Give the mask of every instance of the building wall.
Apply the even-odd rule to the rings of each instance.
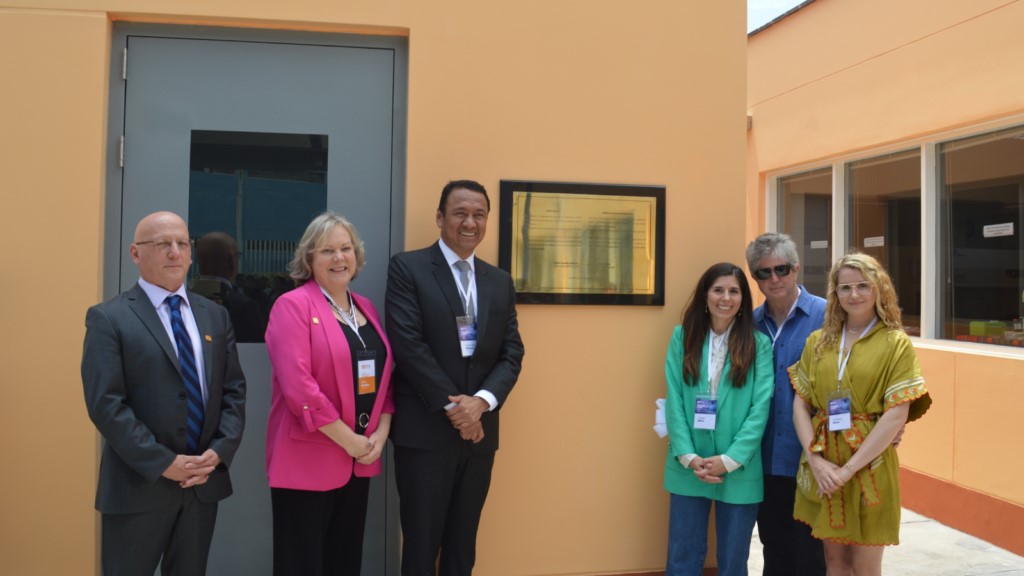
[[[752,117],[752,130],[748,132],[748,201],[764,229],[767,179],[794,167],[827,166],[832,158],[870,157],[872,150],[907,141],[910,148],[932,135],[1002,120],[1012,122],[1024,112],[1024,64],[1018,56],[1024,52],[1024,41],[1017,29],[1024,18],[1024,2],[1000,0],[968,2],[935,2],[928,0],[863,0],[856,2],[818,0],[748,39],[748,112]],[[1024,532],[1001,530],[1011,518],[1019,526],[1024,514],[1024,463],[1006,456],[1005,439],[1015,437],[1014,408],[1024,396],[1024,356],[1019,349],[923,339],[915,344],[935,404],[927,416],[909,427],[899,454],[911,487],[904,486],[904,505],[934,513],[944,522],[969,529],[993,542],[1024,554]],[[990,529],[977,532],[977,525],[964,520],[974,509],[948,505],[948,494],[983,494],[996,513]]]
[[[10,254],[0,306],[4,337],[0,449],[8,464],[0,478],[0,556],[5,574],[89,574],[97,564],[97,517],[92,507],[99,441],[84,409],[78,369],[86,308],[101,299],[101,282],[109,41],[113,19],[409,35],[410,49],[406,230],[408,248],[423,246],[438,237],[433,215],[441,185],[451,178],[478,178],[495,194],[501,178],[667,185],[666,306],[657,308],[521,306],[520,321],[528,352],[522,377],[503,416],[503,441],[479,538],[478,574],[567,574],[640,572],[664,568],[668,498],[661,486],[665,445],[652,432],[654,400],[664,391],[662,364],[669,334],[699,274],[715,260],[741,261],[747,227],[727,224],[748,221],[743,172],[746,38],[743,3],[655,0],[634,6],[611,0],[519,1],[515,2],[354,0],[340,2],[233,0],[182,3],[169,0],[9,0],[0,11],[0,111],[0,173],[5,174],[2,242]],[[498,225],[492,214],[490,233],[478,253],[496,262]]]

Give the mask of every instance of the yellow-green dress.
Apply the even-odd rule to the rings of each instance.
[[[840,385],[851,394],[852,428],[833,433],[827,430],[827,410],[829,395],[836,390],[838,373],[838,348],[823,351],[819,358],[814,351],[821,334],[820,329],[809,336],[800,361],[789,368],[790,380],[797,394],[815,409],[812,421],[815,434],[810,451],[822,453],[826,459],[840,466],[844,465],[863,442],[885,410],[902,403],[911,402],[908,422],[915,420],[925,413],[931,403],[911,341],[902,330],[891,330],[879,323],[854,344]],[[817,482],[803,454],[798,470],[794,518],[811,526],[814,537],[849,544],[874,545],[898,544],[900,516],[899,463],[896,449],[889,445],[876,459],[856,473],[853,479],[828,498],[817,496]]]

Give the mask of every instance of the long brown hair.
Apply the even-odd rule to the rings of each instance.
[[[737,279],[741,293],[740,309],[734,320],[728,343],[731,365],[729,376],[735,389],[744,386],[748,371],[753,364],[756,350],[752,312],[752,297],[746,275],[743,270],[733,264],[724,262],[711,266],[700,278],[681,317],[684,335],[683,380],[687,385],[696,386],[699,380],[703,346],[711,326],[710,314],[706,307],[708,293],[716,280],[724,276],[732,276]]]

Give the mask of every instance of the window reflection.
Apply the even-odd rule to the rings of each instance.
[[[1021,237],[1024,177],[1024,128],[1019,127],[941,144],[939,148],[940,186],[944,241],[942,249],[946,288],[943,296],[942,327],[945,338],[1018,346],[1024,345],[1024,332],[1021,328],[1021,317],[1024,313],[1024,248]]]
[[[238,342],[263,342],[269,310],[278,296],[295,286],[285,269],[308,222],[326,208],[327,135],[211,131],[193,130],[191,137],[189,208],[189,228],[196,240],[196,252],[190,276],[190,288],[225,306],[230,313]]]
[[[827,288],[827,279],[831,264],[830,240],[832,232],[831,223],[832,201],[832,170],[831,167],[779,178],[779,196],[781,204],[782,230],[792,237],[798,248],[801,261],[801,282],[812,294],[825,297]]]
[[[920,150],[911,150],[853,162],[847,164],[847,188],[849,200],[849,248],[874,256],[886,268],[896,288],[907,334],[920,335],[921,277],[921,219]]]

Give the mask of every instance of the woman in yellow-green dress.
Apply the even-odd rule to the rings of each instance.
[[[829,576],[848,574],[866,575],[881,574],[882,545],[898,544],[900,515],[899,464],[895,446],[905,424],[922,416],[931,403],[912,344],[902,329],[901,315],[892,281],[882,266],[872,257],[853,253],[837,260],[830,273],[824,326],[809,337],[800,361],[788,370],[796,393],[792,419],[804,450],[797,475],[795,518],[810,525],[814,536],[823,540]]]

